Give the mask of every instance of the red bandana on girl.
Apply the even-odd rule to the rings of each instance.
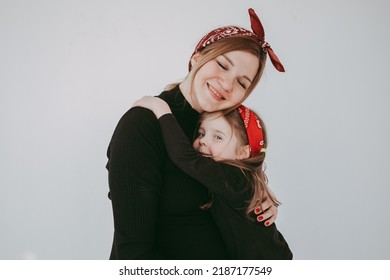
[[[221,39],[228,37],[236,36],[240,36],[249,37],[259,42],[264,52],[268,53],[271,61],[274,66],[278,71],[283,72],[285,71],[283,66],[269,44],[265,40],[265,32],[260,20],[253,9],[250,8],[248,11],[250,16],[251,26],[253,32],[243,28],[235,26],[228,26],[215,29],[210,32],[203,37],[197,45],[191,57],[195,54],[209,45]],[[189,64],[189,70],[191,70],[191,61]]]
[[[243,119],[247,134],[250,148],[251,149],[250,153],[250,157],[256,156],[260,153],[265,151],[264,147],[264,143],[263,130],[260,123],[258,116],[252,111],[248,108],[241,104],[237,109]]]

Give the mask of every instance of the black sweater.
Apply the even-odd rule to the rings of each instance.
[[[200,210],[200,206],[208,200],[208,190],[199,186],[199,183],[179,169],[173,164],[167,155],[159,123],[151,111],[140,107],[136,107],[129,110],[120,120],[114,132],[107,151],[108,161],[107,166],[109,177],[109,196],[112,202],[114,222],[114,237],[110,259],[227,259],[228,255],[221,235],[209,211]],[[178,86],[172,90],[162,93],[159,97],[167,102],[188,140],[192,140],[199,114],[188,105]]]
[[[234,259],[292,259],[292,254],[287,243],[282,235],[277,229],[275,223],[266,228],[263,223],[255,222],[250,222],[246,216],[247,203],[250,199],[252,194],[252,189],[249,181],[240,169],[224,163],[214,161],[213,159],[204,157],[197,152],[192,146],[188,139],[180,128],[175,118],[172,114],[166,114],[159,119],[165,144],[168,154],[174,163],[182,170],[208,188],[214,195],[214,200],[211,209],[214,219],[219,227],[227,248],[229,256]]]

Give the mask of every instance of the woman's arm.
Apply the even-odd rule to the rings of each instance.
[[[109,160],[107,166],[109,177],[110,197],[112,202],[114,223],[114,238],[111,259],[160,259],[165,258],[156,251],[155,244],[156,214],[157,213],[158,197],[161,189],[163,176],[162,171],[163,167],[164,149],[159,126],[156,119],[150,111],[140,108],[132,108],[122,118],[117,125],[109,146],[108,153]]]

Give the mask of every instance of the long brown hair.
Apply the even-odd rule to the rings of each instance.
[[[248,180],[252,189],[252,195],[248,203],[246,211],[247,217],[251,219],[249,214],[257,207],[261,208],[261,204],[268,196],[276,207],[281,204],[270,191],[268,185],[268,179],[265,173],[266,166],[264,160],[265,160],[266,152],[262,151],[257,156],[253,156],[246,159],[238,160],[224,160],[223,162],[231,165],[240,168],[243,173]],[[230,112],[225,114],[221,113],[203,113],[200,118],[199,123],[205,119],[211,117],[223,117],[231,127],[234,134],[237,137],[239,145],[246,146],[249,142],[245,126],[241,116],[236,109]],[[264,144],[264,148],[266,149],[268,145],[267,131],[263,120],[257,115],[262,128]],[[212,205],[212,200],[202,206],[203,209],[208,208]]]

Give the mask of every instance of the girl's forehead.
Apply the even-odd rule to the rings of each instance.
[[[202,117],[202,121],[206,120],[210,120],[215,119],[222,118],[224,117],[222,112],[209,112],[205,113]]]
[[[201,126],[201,127],[214,130],[219,130],[230,131],[231,129],[230,125],[229,124],[225,118],[224,119],[223,115],[218,115],[220,116],[214,116],[208,117],[202,121]]]
[[[227,122],[226,121],[224,117],[221,113],[208,113],[202,120],[201,124],[205,123],[209,124],[218,122],[219,123],[223,122],[223,121]]]

